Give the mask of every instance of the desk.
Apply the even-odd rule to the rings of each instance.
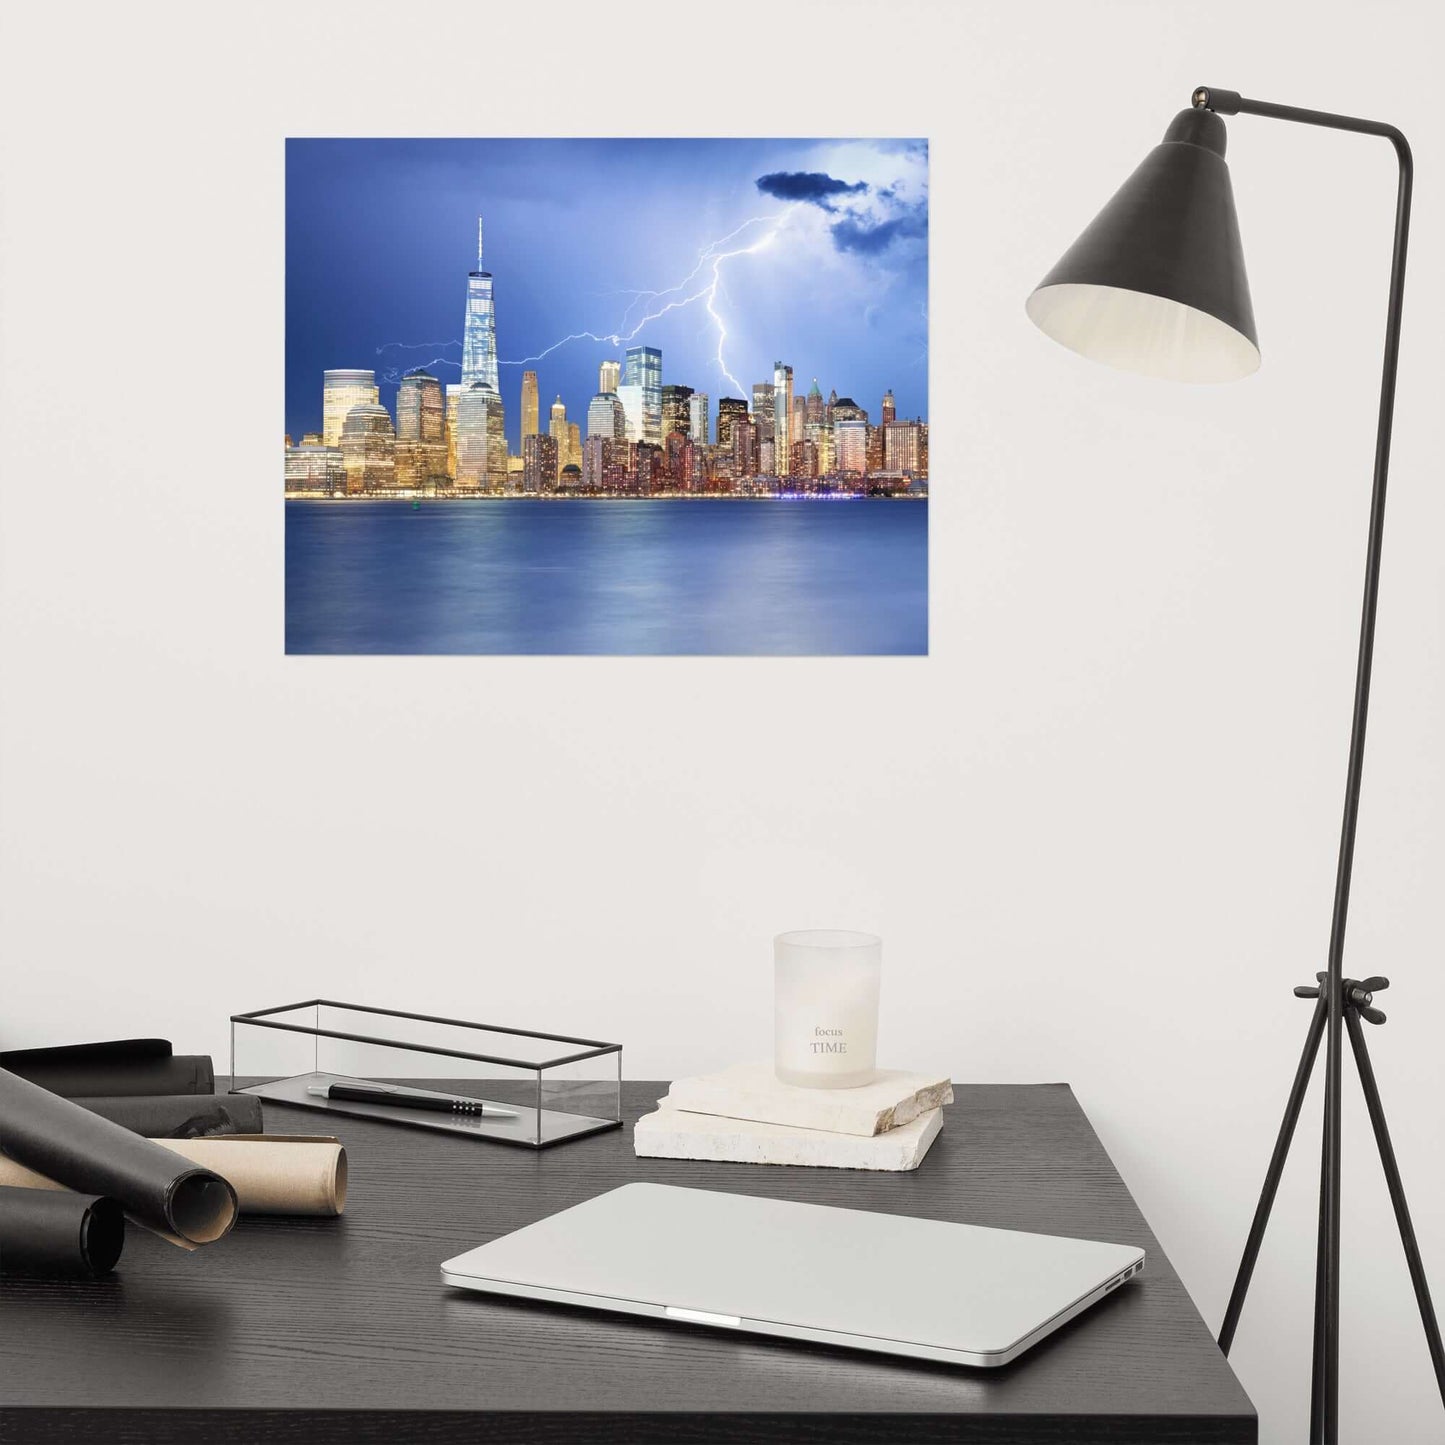
[[[243,1218],[229,1239],[189,1255],[133,1227],[116,1277],[98,1282],[7,1281],[0,1288],[0,1442],[99,1445],[271,1445],[436,1445],[485,1441],[489,1445],[702,1445],[717,1442],[808,1442],[813,1445],[961,1442],[1040,1445],[1140,1442],[1149,1445],[1243,1445],[1257,1440],[1255,1414],[1067,1085],[959,1086],[942,1135],[918,1172],[891,1174],[635,1159],[628,1127],[537,1154],[359,1120],[337,1120],[352,1166],[347,1214],[340,1220]],[[1146,1272],[1004,1369],[973,1371],[444,1290],[438,1263],[476,1244],[628,1181],[645,1180],[1138,1244],[1149,1252]],[[265,1104],[268,1132],[317,1130],[318,1113]],[[665,1090],[664,1084],[624,1084],[628,1124]]]

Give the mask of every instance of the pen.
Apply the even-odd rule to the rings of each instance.
[[[375,1084],[332,1083],[319,1086],[308,1086],[307,1094],[333,1100],[345,1100],[403,1107],[446,1113],[494,1118],[516,1118],[516,1112],[474,1099],[433,1093],[401,1087],[391,1087]]]

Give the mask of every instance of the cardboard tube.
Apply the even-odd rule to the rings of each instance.
[[[222,1176],[179,1159],[172,1151],[0,1068],[0,1148],[16,1163],[77,1193],[113,1197],[133,1220],[187,1249],[219,1240],[232,1228],[238,1211],[235,1190]]]
[[[334,1136],[300,1136],[254,1135],[188,1139],[168,1139],[152,1141],[217,1175],[233,1187],[241,1213],[337,1216],[344,1210],[348,1174],[345,1150]],[[0,1186],[15,1186],[32,1189],[64,1189],[63,1185],[0,1155]]]
[[[242,1214],[277,1214],[339,1216],[345,1208],[348,1178],[347,1155],[335,1136],[229,1135],[209,1138],[162,1140],[160,1144],[227,1179],[235,1189]]]

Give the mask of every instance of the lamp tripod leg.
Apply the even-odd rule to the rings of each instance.
[[[1351,1008],[1345,1010],[1345,1022],[1379,1152],[1442,1401],[1445,1402],[1445,1351],[1426,1276],[1376,1081],[1357,1012]]]
[[[1218,1338],[1219,1347],[1227,1356],[1231,1347],[1277,1191],[1326,1024],[1328,1006],[1326,997],[1321,990],[1287,1102],[1286,1108]]]
[[[1321,1152],[1320,1185],[1317,1244],[1317,1266],[1314,1299],[1310,1424],[1309,1445],[1325,1445],[1325,1361],[1327,1345],[1326,1274],[1327,1225],[1326,1200],[1329,1186],[1330,1120],[1326,1104]]]

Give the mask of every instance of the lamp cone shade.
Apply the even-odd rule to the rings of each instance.
[[[1159,146],[1155,147],[1028,298],[1027,315],[1049,336],[1079,354],[1140,374],[1180,381],[1219,382],[1239,379],[1258,370],[1260,355],[1225,149],[1225,122],[1211,111],[1196,108],[1177,115]]]

